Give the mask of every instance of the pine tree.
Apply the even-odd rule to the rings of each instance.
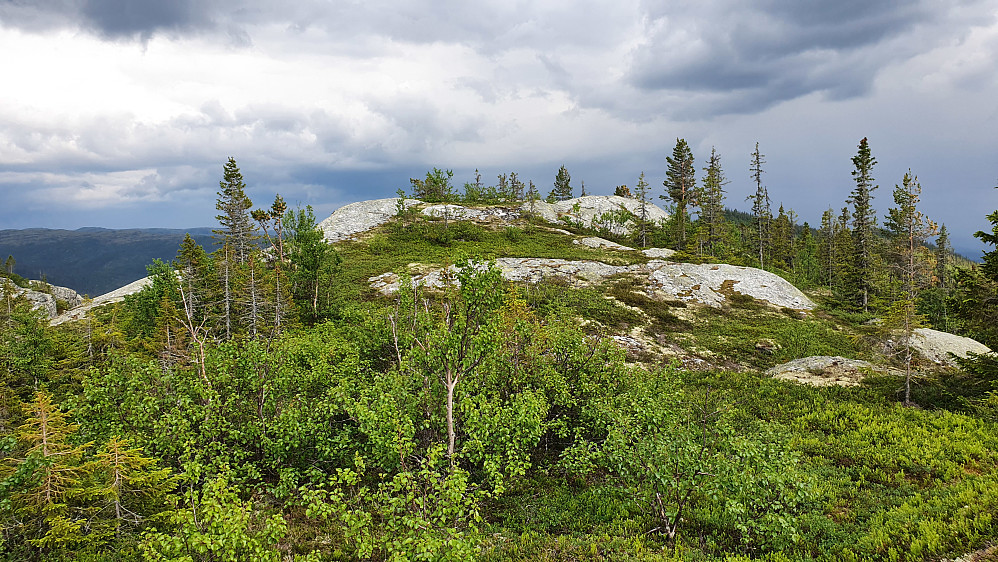
[[[904,403],[911,405],[911,382],[913,374],[912,364],[915,354],[912,339],[915,329],[921,326],[922,320],[916,309],[918,292],[928,284],[929,266],[925,244],[926,239],[935,233],[935,226],[917,207],[920,199],[921,189],[916,176],[909,171],[903,177],[902,184],[896,186],[893,195],[896,207],[890,208],[884,225],[892,236],[892,264],[898,277],[899,291],[891,303],[884,324],[887,329],[897,330],[900,341],[900,351],[905,367]]]
[[[858,301],[864,312],[868,312],[871,293],[874,291],[874,255],[876,215],[872,205],[872,193],[877,187],[872,176],[872,170],[877,161],[871,154],[867,137],[859,142],[857,155],[851,159],[855,168],[851,173],[856,185],[847,201],[853,205],[852,218],[852,232],[855,246],[854,251],[854,284],[857,290]]]
[[[685,250],[686,242],[686,231],[688,219],[688,208],[694,204],[694,192],[696,185],[694,162],[692,153],[684,139],[678,138],[671,157],[667,157],[668,168],[663,185],[666,191],[666,195],[660,195],[661,199],[671,200],[676,208],[677,250]]]
[[[762,165],[766,162],[759,149],[759,143],[756,142],[755,149],[751,155],[752,159],[750,166],[751,176],[754,180],[756,185],[755,194],[748,197],[752,202],[752,212],[755,224],[754,233],[754,244],[757,250],[760,268],[765,268],[765,256],[768,252],[772,217],[770,201],[767,188],[762,184],[761,179],[763,172]]]
[[[708,165],[703,168],[705,174],[701,183],[701,193],[698,198],[700,206],[701,244],[710,255],[717,256],[724,239],[724,226],[725,222],[724,209],[724,187],[728,182],[724,175],[716,149],[712,147]]]
[[[548,197],[548,202],[566,201],[573,198],[573,190],[571,186],[571,176],[563,164],[559,169],[554,182],[554,186]]]
[[[253,223],[249,212],[252,207],[251,199],[245,194],[245,186],[242,175],[234,158],[230,157],[224,166],[223,179],[219,184],[220,188],[215,208],[223,213],[216,216],[222,228],[213,231],[217,239],[216,244],[222,245],[229,244],[235,259],[239,264],[245,264],[256,239],[256,228]]]

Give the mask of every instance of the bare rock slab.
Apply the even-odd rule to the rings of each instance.
[[[673,263],[655,260],[642,264],[615,266],[596,261],[541,258],[499,258],[496,263],[504,278],[512,282],[535,283],[547,278],[560,278],[575,288],[597,284],[614,275],[629,274],[645,278],[650,288],[671,298],[697,302],[718,307],[724,303],[728,294],[740,293],[765,301],[775,306],[804,310],[812,309],[815,304],[790,283],[772,273],[752,268],[723,265]],[[441,288],[453,274],[453,265],[449,270],[438,269],[413,277],[413,283],[429,288]],[[370,278],[371,286],[386,296],[398,291],[399,277],[390,272]]]
[[[57,316],[53,314],[54,318],[50,321],[50,325],[55,326],[83,318],[93,308],[104,305],[122,301],[126,296],[137,293],[147,286],[152,285],[152,279],[149,277],[144,277],[115,290],[96,297]]]
[[[912,346],[926,359],[939,365],[955,367],[958,365],[952,355],[962,358],[967,358],[969,353],[984,354],[991,352],[990,348],[973,339],[927,328],[919,328],[914,331],[911,341]]]
[[[777,379],[793,381],[814,386],[857,386],[868,373],[883,370],[876,368],[873,364],[866,361],[850,359],[838,356],[813,356],[793,360],[767,370],[765,374]]]
[[[556,223],[564,220],[585,227],[605,228],[615,234],[622,235],[632,230],[635,225],[632,221],[617,222],[608,218],[623,211],[631,215],[639,216],[641,204],[639,200],[617,196],[587,196],[551,203],[542,201],[526,202],[521,206],[524,211],[531,212],[531,205],[533,214],[549,222]],[[649,202],[644,206],[648,221],[657,222],[668,218],[669,214],[653,203]]]
[[[342,241],[386,223],[397,214],[399,198],[389,198],[357,202],[340,207],[318,225],[328,242]],[[421,204],[421,201],[413,199],[404,199],[405,208]]]

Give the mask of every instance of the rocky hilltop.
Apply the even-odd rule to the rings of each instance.
[[[83,305],[83,298],[73,289],[49,284],[41,281],[33,280],[29,282],[29,288],[18,287],[11,282],[4,284],[0,284],[0,296],[4,296],[6,290],[10,290],[15,297],[24,297],[31,303],[32,309],[39,310],[49,318],[55,318],[61,310],[71,309]]]
[[[536,284],[553,281],[575,289],[597,288],[602,291],[625,279],[629,289],[605,297],[650,319],[656,315],[640,308],[652,302],[693,308],[677,313],[677,321],[693,327],[704,321],[697,307],[723,315],[742,309],[741,323],[764,325],[783,314],[784,322],[805,322],[817,307],[811,298],[782,277],[760,269],[723,264],[698,264],[670,261],[675,252],[667,248],[638,249],[598,237],[573,234],[567,230],[591,229],[622,236],[634,231],[634,216],[642,213],[638,200],[614,196],[588,196],[554,203],[538,201],[505,205],[479,206],[425,203],[419,200],[392,198],[357,202],[339,208],[318,225],[329,243],[356,242],[364,244],[377,230],[401,214],[430,221],[468,221],[490,229],[524,226],[530,219],[547,231],[570,238],[572,244],[593,250],[595,256],[631,256],[627,259],[564,259],[549,257],[500,257],[493,262],[507,280],[515,283]],[[725,335],[711,344],[680,334],[669,339],[645,326],[607,334],[631,354],[676,357],[690,368],[751,368],[752,363],[733,364],[710,346],[748,346],[749,353],[786,357],[789,352],[763,331],[743,345],[730,342],[734,335]],[[819,385],[854,385],[869,373],[890,373],[887,367],[850,357],[789,355],[789,362],[768,369],[772,377]],[[116,302],[150,284],[146,277],[84,303],[74,292],[56,286],[47,292],[20,290],[52,318],[53,326],[80,318],[93,307]],[[990,349],[971,339],[927,329],[918,329],[913,342],[924,368],[953,368],[955,357],[966,357],[968,353],[988,353]],[[455,267],[431,263],[410,263],[406,272],[415,284],[432,291],[441,289],[455,280]],[[369,286],[385,296],[399,290],[401,271],[384,271],[367,279]],[[668,218],[668,213],[650,203],[644,211],[648,220],[657,222]],[[65,300],[73,308],[56,316],[55,299]]]

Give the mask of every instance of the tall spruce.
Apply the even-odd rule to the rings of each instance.
[[[784,269],[788,269],[792,268],[792,257],[793,253],[792,249],[793,227],[790,217],[785,210],[782,203],[779,208],[777,217],[773,220],[771,228],[771,258],[770,262],[773,266]]]
[[[645,175],[642,170],[636,185],[635,194],[639,201],[638,214],[638,238],[643,248],[646,248],[648,244],[647,239],[650,226],[648,218],[648,189],[649,185],[645,179]]]
[[[759,143],[756,142],[754,150],[751,155],[750,172],[756,186],[755,193],[746,198],[752,201],[752,213],[754,221],[754,244],[757,251],[760,267],[765,268],[765,256],[768,250],[772,218],[771,205],[767,187],[763,185],[761,179],[764,172],[762,165],[766,163],[765,156],[759,151]]]
[[[671,200],[675,206],[676,241],[678,251],[686,248],[686,232],[688,220],[688,208],[694,204],[696,181],[693,155],[685,139],[678,138],[671,157],[666,158],[668,165],[666,179],[662,182],[667,194],[659,196],[662,199]]]
[[[216,216],[221,228],[212,231],[216,234],[216,244],[221,245],[228,244],[231,248],[234,257],[239,264],[245,264],[248,259],[256,237],[256,228],[251,218],[250,212],[252,202],[245,192],[246,187],[242,175],[234,158],[229,157],[223,169],[223,180],[219,182],[220,188],[215,208],[222,213]]]
[[[891,261],[896,277],[897,290],[888,308],[884,324],[887,329],[892,331],[891,336],[899,340],[897,351],[905,367],[904,403],[911,405],[911,382],[913,375],[914,346],[912,341],[915,329],[922,325],[922,319],[917,310],[918,292],[928,284],[930,272],[928,253],[925,243],[928,237],[935,234],[935,225],[918,208],[922,188],[910,170],[904,176],[901,184],[895,186],[893,196],[896,207],[890,208],[884,225],[890,234],[892,246]]]
[[[725,176],[716,150],[713,146],[707,165],[703,169],[705,174],[701,182],[700,196],[698,196],[700,209],[700,249],[713,256],[719,255],[724,239],[724,226],[725,222],[724,207],[724,186],[729,182]]]
[[[946,293],[952,286],[952,275],[949,270],[949,266],[953,250],[950,244],[948,231],[945,224],[942,224],[939,229],[935,244],[936,246],[935,254],[936,262],[935,269],[936,285]]]
[[[868,312],[871,294],[874,290],[874,254],[876,215],[872,204],[873,192],[878,186],[874,185],[872,170],[877,161],[871,154],[867,138],[865,137],[859,142],[857,156],[852,158],[854,169],[851,173],[856,185],[847,201],[852,204],[852,231],[855,248],[853,260],[854,268],[854,285],[857,292],[857,304],[861,305],[864,312]]]

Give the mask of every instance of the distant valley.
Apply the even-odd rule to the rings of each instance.
[[[71,288],[83,295],[95,296],[108,292],[145,276],[147,267],[154,259],[171,260],[175,257],[180,243],[187,232],[210,253],[212,244],[211,228],[173,229],[156,228],[142,229],[108,229],[96,227],[87,227],[75,230],[47,229],[40,228],[0,230],[0,263],[11,254],[16,262],[14,272],[26,278],[37,279],[45,278],[50,283]]]

